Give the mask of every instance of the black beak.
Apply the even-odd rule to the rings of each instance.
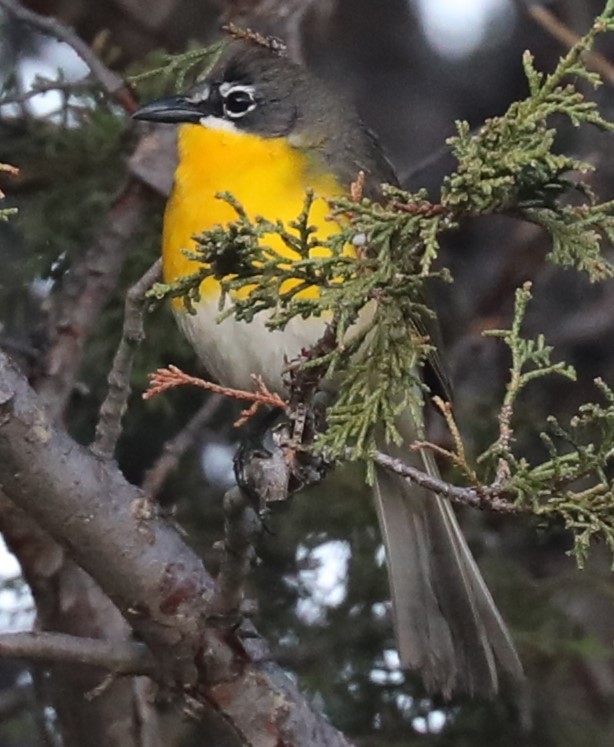
[[[205,104],[202,101],[197,104],[191,102],[186,98],[182,96],[175,96],[173,97],[167,97],[155,100],[145,105],[136,111],[132,116],[134,119],[161,123],[197,123],[208,114],[204,109]]]

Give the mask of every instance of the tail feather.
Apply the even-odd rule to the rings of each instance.
[[[493,696],[499,689],[498,667],[517,683],[523,679],[522,667],[510,636],[463,537],[452,508],[448,501],[385,470],[377,467],[374,494],[387,554],[395,628],[400,659],[403,666],[419,670],[429,691],[442,693],[446,698],[459,691],[475,695]],[[424,465],[430,474],[438,474],[434,461],[428,454]]]

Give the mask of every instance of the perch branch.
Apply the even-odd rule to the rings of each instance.
[[[245,642],[205,624],[215,586],[199,559],[172,527],[152,513],[145,533],[133,507],[143,500],[143,493],[128,483],[112,462],[101,461],[71,439],[65,431],[54,426],[21,373],[0,352],[0,481],[8,497],[72,552],[74,560],[97,581],[151,651],[158,665],[157,678],[166,685],[193,685],[191,695],[232,723],[246,744],[262,743],[262,733],[267,734],[267,744],[286,744],[295,747],[347,747],[351,743],[319,713],[315,711],[286,674],[266,656],[248,653],[263,642],[256,637]]]

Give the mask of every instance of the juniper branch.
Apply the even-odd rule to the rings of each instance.
[[[587,54],[600,34],[614,29],[614,0],[609,0],[590,30],[569,49],[549,75],[536,71],[531,54],[525,53],[524,66],[531,93],[525,100],[512,104],[504,115],[490,119],[477,132],[461,121],[449,144],[459,164],[444,182],[439,205],[429,201],[425,191],[411,193],[385,186],[380,202],[369,201],[356,188],[349,197],[329,201],[330,215],[338,229],[326,236],[316,235],[310,217],[317,195],[307,193],[302,213],[290,224],[249,215],[231,195],[219,195],[235,209],[236,219],[224,227],[214,227],[199,236],[197,246],[185,253],[193,261],[194,273],[169,286],[157,286],[156,294],[182,297],[189,312],[199,300],[202,281],[211,276],[221,283],[220,318],[231,315],[245,322],[266,311],[270,329],[283,329],[292,318],[319,316],[328,321],[334,344],[317,345],[287,367],[309,369],[321,378],[342,374],[337,400],[328,411],[327,430],[315,444],[331,458],[375,458],[375,428],[382,429],[387,441],[400,442],[395,419],[409,407],[418,421],[425,392],[418,371],[433,349],[426,330],[432,312],[423,301],[423,282],[432,277],[450,279],[446,270],[433,271],[443,233],[476,216],[503,213],[531,220],[548,231],[552,239],[551,261],[586,272],[593,281],[614,276],[614,267],[602,256],[603,243],[614,240],[614,202],[599,203],[582,177],[593,167],[572,157],[552,151],[556,132],[550,125],[552,115],[564,115],[574,126],[593,125],[612,133],[614,126],[577,87],[580,80],[598,87],[599,76],[587,68]],[[518,291],[512,329],[493,331],[511,349],[512,361],[508,385],[499,415],[499,436],[478,461],[482,472],[492,472],[492,481],[481,478],[469,462],[456,434],[451,460],[461,465],[476,494],[497,496],[522,511],[528,510],[542,518],[562,521],[576,536],[576,555],[581,563],[591,538],[599,534],[614,550],[613,488],[606,471],[614,452],[614,404],[605,385],[600,386],[607,405],[587,404],[565,428],[553,420],[543,438],[551,458],[540,465],[530,465],[514,452],[514,406],[521,391],[534,380],[553,373],[573,378],[572,368],[551,360],[552,350],[540,335],[533,341],[522,336],[521,327],[530,296],[529,285]],[[432,488],[443,495],[453,492],[454,486]],[[566,177],[571,173],[580,175],[575,184]]]

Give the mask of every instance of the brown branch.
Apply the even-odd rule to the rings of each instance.
[[[313,7],[327,6],[329,3],[318,3],[313,0],[248,0],[224,0],[221,4],[221,19],[223,23],[233,23],[242,28],[256,29],[263,32],[268,36],[273,34],[281,38],[288,48],[289,56],[296,61],[303,60],[303,35],[302,28],[303,20],[307,12]]]
[[[226,492],[223,503],[224,515],[224,528],[223,557],[216,581],[214,594],[211,601],[211,615],[215,617],[229,618],[236,617],[240,612],[244,594],[244,585],[250,569],[254,554],[253,549],[253,542],[262,525],[254,510],[247,494],[237,486]]]
[[[380,452],[371,453],[371,459],[376,463],[420,486],[455,503],[483,510],[486,509],[501,513],[514,514],[526,512],[526,509],[513,503],[500,492],[487,486],[482,489],[461,487],[456,486],[407,464],[400,459],[394,458]]]
[[[144,323],[143,319],[146,305],[146,295],[151,286],[161,278],[162,260],[158,259],[128,291],[126,296],[122,336],[107,379],[109,387],[108,393],[100,409],[100,414],[92,449],[95,454],[103,458],[112,458],[121,432],[121,424],[131,390],[130,381],[134,360],[138,347],[145,337]]]
[[[25,23],[43,33],[69,45],[87,65],[95,79],[99,82],[102,88],[130,114],[136,111],[137,105],[131,90],[119,75],[111,70],[103,64],[95,53],[75,32],[55,18],[38,14],[26,8],[16,0],[0,0],[0,6],[11,18]]]
[[[51,422],[20,372],[0,353],[0,482],[9,497],[69,550],[75,561],[100,584],[153,654],[158,664],[158,679],[167,686],[192,684],[191,696],[218,711],[234,727],[246,744],[283,745],[294,747],[346,747],[349,743],[320,713],[316,713],[283,671],[262,654],[263,643],[257,636],[243,642],[229,632],[205,626],[215,585],[200,560],[172,527],[154,514],[148,518],[148,532],[143,532],[142,521],[133,515],[134,506],[142,502],[143,493],[127,482],[112,462],[99,460]]]
[[[572,30],[558,18],[553,12],[539,4],[525,0],[515,0],[516,6],[563,46],[568,49],[572,47],[583,38]],[[593,50],[585,53],[584,59],[588,67],[597,72],[609,85],[614,85],[614,65],[600,53]]]
[[[169,476],[176,468],[181,458],[192,446],[205,426],[212,420],[219,411],[223,400],[219,395],[211,395],[177,435],[165,443],[160,456],[151,468],[146,471],[141,487],[146,496],[151,500],[157,496]]]
[[[79,367],[82,350],[89,335],[98,321],[101,313],[116,285],[121,268],[130,251],[130,239],[141,226],[146,203],[146,190],[140,183],[130,180],[107,212],[97,237],[82,259],[75,264],[63,280],[61,293],[56,297],[54,335],[46,359],[43,373],[36,387],[48,411],[56,418],[60,417],[72,392]]]
[[[99,667],[118,675],[153,675],[155,671],[155,661],[146,646],[137,642],[104,640],[50,632],[20,632],[0,634],[0,658],[21,658],[36,662],[71,663]]]

